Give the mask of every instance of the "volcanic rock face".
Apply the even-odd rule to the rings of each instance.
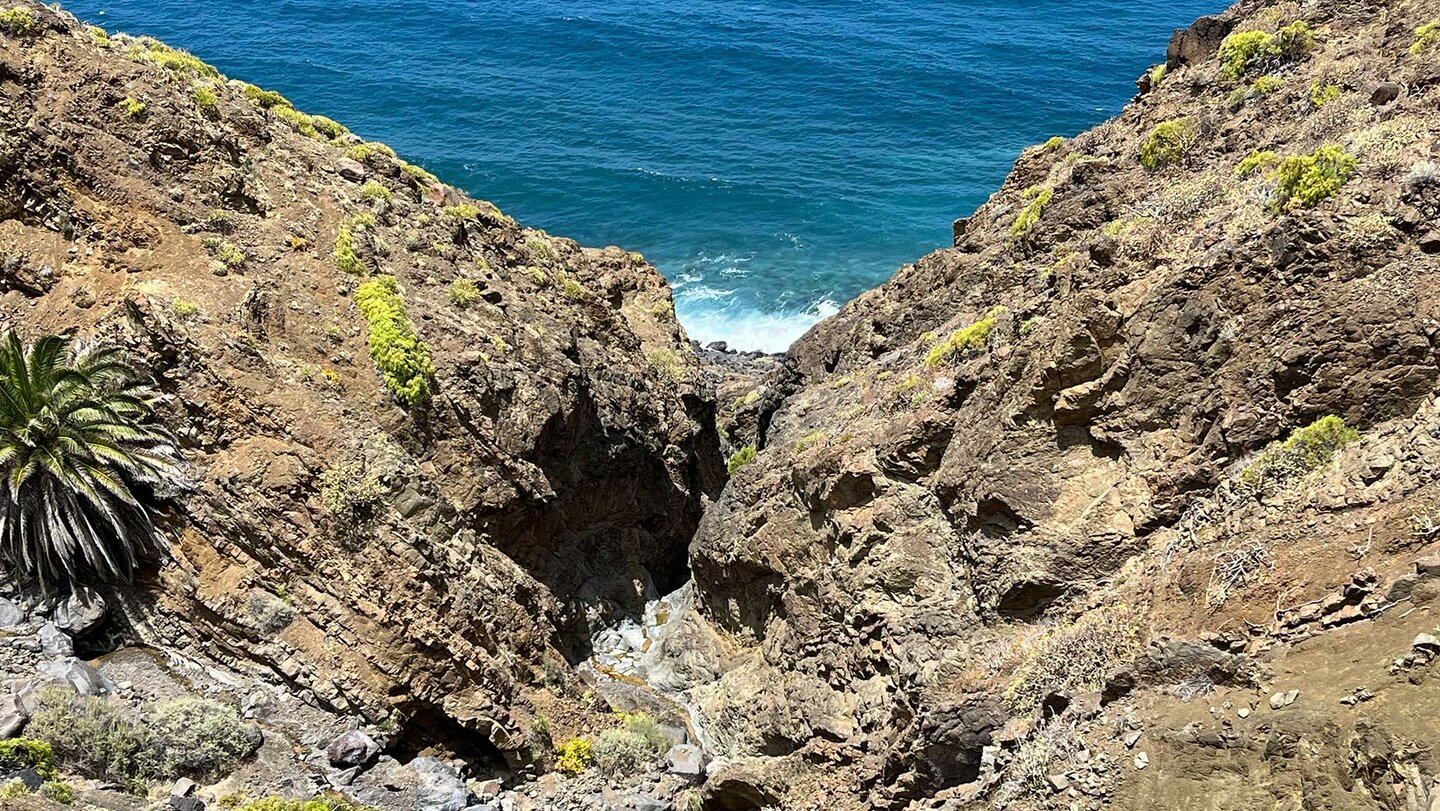
[[[690,558],[706,620],[726,638],[712,653],[729,668],[716,682],[693,685],[721,753],[785,755],[856,764],[866,804],[893,808],[977,778],[984,747],[1004,736],[1003,676],[984,667],[995,650],[1108,601],[1153,604],[1157,617],[1192,599],[1169,583],[1124,584],[1123,572],[1160,553],[1190,508],[1228,479],[1251,453],[1328,414],[1364,429],[1411,417],[1436,391],[1439,262],[1431,245],[1437,222],[1437,98],[1433,52],[1412,52],[1416,28],[1440,14],[1435,3],[1241,5],[1176,37],[1167,74],[1114,120],[1075,138],[1025,150],[1004,186],[957,230],[957,246],[925,257],[804,336],[768,387],[788,395],[756,406],[763,432],[758,460],[739,471],[699,527]],[[1276,162],[1335,143],[1357,163],[1334,195],[1311,206],[1283,203],[1275,172],[1236,172],[1241,160],[1268,149]],[[1272,82],[1224,79],[1216,50],[1229,31],[1275,31],[1303,17],[1313,32],[1313,48],[1274,66]],[[1187,136],[1174,159],[1149,170],[1140,160],[1161,124],[1179,120]],[[1313,573],[1297,560],[1293,573],[1307,590],[1349,572]],[[1198,633],[1210,619],[1156,619],[1164,632]],[[1371,92],[1386,81],[1408,89],[1381,99]],[[1397,539],[1394,568],[1411,550]]]
[[[27,334],[63,330],[124,342],[153,370],[194,471],[194,489],[175,497],[174,561],[152,575],[152,588],[128,592],[111,623],[135,639],[287,683],[332,710],[397,721],[422,746],[432,738],[464,740],[481,755],[515,757],[528,716],[522,687],[537,681],[541,658],[584,655],[589,625],[685,582],[685,550],[706,500],[723,482],[713,403],[660,276],[636,254],[586,248],[522,226],[324,119],[311,119],[253,87],[218,77],[203,63],[149,41],[107,36],[36,4],[34,29],[0,36],[0,238],[4,290],[0,319]],[[392,274],[420,339],[432,348],[435,396],[408,410],[389,395],[368,353],[366,321],[353,302],[357,283]]]

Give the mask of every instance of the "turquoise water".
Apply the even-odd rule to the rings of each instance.
[[[307,112],[329,115],[533,226],[595,245],[616,244],[645,253],[675,284],[679,315],[693,338],[747,348],[782,349],[812,322],[924,253],[949,242],[951,220],[969,214],[1001,181],[1021,148],[1056,134],[1073,135],[1116,113],[1134,91],[1134,77],[1162,59],[1170,31],[1222,6],[1220,0],[788,0],[671,0],[661,3],[630,0],[392,0],[78,0],[65,6],[86,20],[186,47],[233,76],[281,91]]]

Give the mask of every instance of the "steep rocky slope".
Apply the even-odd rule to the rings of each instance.
[[[147,588],[112,592],[109,622],[78,639],[82,654],[108,651],[111,637],[153,645],[184,659],[282,685],[324,709],[390,728],[399,752],[431,746],[481,762],[526,762],[533,709],[526,696],[549,669],[587,654],[590,628],[686,581],[686,549],[707,497],[724,483],[712,393],[677,322],[665,281],[640,257],[615,248],[589,249],[523,226],[327,119],[299,113],[278,95],[222,77],[202,61],[149,40],[107,35],[54,10],[27,3],[9,11],[0,30],[0,322],[27,335],[63,330],[122,343],[134,351],[165,393],[165,420],[182,435],[194,487],[171,498],[173,560],[149,574]]]
[[[1110,708],[1084,743],[1055,744],[1035,705],[1053,691],[1052,713],[1140,653],[1154,690],[1227,678],[1254,692],[1267,671],[1253,659],[1297,628],[1360,621],[1389,606],[1384,589],[1434,548],[1435,533],[1419,531],[1436,507],[1434,433],[1440,233],[1440,51],[1421,28],[1440,16],[1435,2],[1241,4],[1176,36],[1165,65],[1141,79],[1141,92],[1119,117],[1083,135],[1027,149],[1000,191],[956,227],[955,247],[927,256],[808,333],[751,401],[759,457],[738,472],[702,523],[690,555],[702,613],[677,651],[677,681],[704,710],[713,749],[746,761],[747,784],[797,807],[926,807],[937,794],[949,803],[1098,803],[1045,781],[1116,735],[1114,723],[1145,707]],[[1436,736],[1411,713],[1435,711],[1434,687],[1386,698],[1399,715],[1374,712],[1369,730],[1415,748],[1395,769],[1413,771],[1421,805],[1397,805],[1387,779],[1356,770],[1350,744],[1363,722],[1331,700],[1311,707],[1288,745],[1219,746],[1206,768],[1187,772],[1177,739],[1150,753],[1144,786],[1118,789],[1107,801],[1123,807],[1424,807],[1438,768],[1425,752]],[[1364,434],[1321,470],[1257,488],[1255,453],[1332,414]],[[1433,629],[1435,617],[1423,607],[1344,686],[1375,688],[1415,634]],[[1217,770],[1250,775],[1263,786],[1215,784],[1167,797],[1167,782]],[[1297,746],[1326,777],[1273,781]],[[1289,627],[1286,611],[1339,589],[1340,598]]]
[[[520,225],[357,136],[159,43],[106,34],[32,3],[0,23],[0,325],[121,340],[157,377],[193,468],[193,488],[167,496],[174,555],[136,587],[107,591],[108,613],[13,593],[0,606],[11,695],[0,695],[0,727],[24,714],[38,677],[135,703],[195,692],[227,697],[265,728],[265,745],[225,782],[201,792],[305,796],[326,785],[379,808],[452,808],[499,793],[484,778],[503,775],[511,808],[712,808],[1431,808],[1437,801],[1435,658],[1440,584],[1440,167],[1440,2],[1245,2],[1179,33],[1121,116],[1083,135],[1026,149],[1000,191],[955,227],[955,247],[926,256],[813,330],[750,391],[757,365],[730,359],[707,371],[677,326],[665,282],[632,253],[586,249]],[[632,774],[537,774],[554,743],[607,728],[610,708],[669,716],[669,736],[703,745]],[[324,751],[334,734],[360,726],[386,748],[353,765]],[[103,654],[98,674],[66,653],[72,637],[81,656]]]

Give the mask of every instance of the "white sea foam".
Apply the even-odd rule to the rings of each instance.
[[[705,344],[715,341],[725,341],[731,349],[746,351],[782,352],[817,322],[838,312],[840,306],[827,298],[796,311],[763,312],[752,308],[689,306],[683,300],[677,307],[678,315],[690,338]]]

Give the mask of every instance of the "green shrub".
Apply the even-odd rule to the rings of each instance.
[[[731,456],[727,463],[727,473],[732,476],[740,469],[754,462],[757,456],[757,450],[752,446],[747,446],[742,448]]]
[[[327,512],[340,525],[350,531],[362,531],[374,524],[384,506],[384,491],[377,477],[362,464],[354,461],[346,461],[328,468],[320,477],[320,492],[322,504]]]
[[[1291,207],[1312,207],[1336,194],[1352,175],[1356,166],[1355,158],[1336,145],[1324,145],[1309,155],[1286,157],[1275,170],[1277,184],[1271,206],[1276,212]]]
[[[376,811],[378,810],[367,806],[356,805],[337,795],[304,800],[273,797],[245,801],[241,800],[236,803],[227,803],[223,798],[219,804],[222,809],[234,809],[234,811]]]
[[[138,119],[144,117],[147,108],[145,104],[133,98],[126,96],[120,103],[125,112],[129,117]]]
[[[73,805],[78,798],[78,794],[72,786],[67,783],[56,781],[50,781],[41,786],[39,794],[45,799],[60,805]]]
[[[140,774],[149,777],[167,779],[190,776],[212,779],[224,776],[260,747],[261,739],[258,730],[243,721],[238,712],[229,705],[203,698],[187,697],[158,703],[145,711],[141,725],[143,743],[138,761]]]
[[[659,349],[646,352],[646,358],[655,369],[665,378],[674,382],[682,381],[686,378],[685,368],[675,353],[667,349]]]
[[[324,116],[317,115],[311,117],[311,122],[319,134],[327,138],[333,139],[338,138],[350,132],[346,127],[331,119]]]
[[[1327,465],[1340,449],[1359,439],[1359,433],[1345,424],[1339,416],[1329,415],[1317,420],[1309,425],[1295,430],[1287,439],[1262,451],[1242,470],[1239,479],[1243,488],[1256,493],[1269,493],[1306,474]]]
[[[275,106],[269,109],[276,117],[295,131],[306,137],[319,139],[320,135],[311,116],[300,112],[289,106]]]
[[[77,698],[62,688],[52,688],[44,691],[37,697],[37,707],[27,728],[29,733],[46,742],[53,748],[56,760],[69,770],[97,779],[111,779],[124,783],[135,780],[141,773],[136,760],[143,748],[142,731],[107,701],[98,697]]]
[[[593,759],[591,742],[583,738],[571,738],[560,745],[556,751],[555,767],[557,771],[572,776],[580,774],[589,767]]]
[[[214,257],[229,268],[237,268],[245,264],[246,256],[238,246],[226,240],[215,240],[210,246]]]
[[[138,61],[148,62],[157,65],[175,73],[185,74],[197,77],[220,78],[219,71],[186,51],[175,49],[151,38],[146,37],[141,39],[127,51],[127,56]]]
[[[479,209],[475,206],[471,204],[458,204],[456,205],[447,206],[442,209],[442,215],[450,219],[465,222],[477,220],[479,216]]]
[[[263,109],[270,109],[274,107],[294,107],[284,96],[277,92],[263,89],[255,85],[246,83],[242,88],[243,95],[250,101]]]
[[[1318,109],[1340,98],[1341,88],[1335,84],[1322,84],[1318,81],[1312,83],[1309,91],[1311,103],[1314,108]]]
[[[402,163],[400,167],[402,172],[422,184],[427,185],[438,183],[436,176],[419,166],[408,163]]]
[[[244,722],[232,707],[207,699],[183,698],[148,706],[137,721],[100,697],[77,698],[64,689],[52,688],[41,692],[28,730],[53,748],[55,760],[76,772],[98,779],[113,780],[132,786],[147,780],[168,780],[183,776],[219,778],[259,748],[260,732]]]
[[[1158,88],[1167,76],[1167,65],[1163,64],[1154,67],[1148,74],[1151,88]]]
[[[129,364],[118,347],[73,345],[69,336],[42,336],[26,347],[13,329],[0,342],[0,507],[0,560],[9,575],[46,585],[85,580],[127,580],[140,561],[163,548],[153,524],[150,493],[181,486],[181,455],[171,434],[153,420],[153,404],[158,398],[139,371]]]
[[[425,404],[431,396],[434,371],[429,346],[418,337],[408,316],[394,276],[379,276],[360,285],[355,294],[357,304],[369,326],[369,340],[371,356],[383,376],[388,387],[400,402],[412,408]]]
[[[343,272],[351,275],[362,276],[368,275],[368,268],[357,250],[358,244],[357,232],[361,231],[374,222],[373,215],[369,217],[355,215],[345,220],[338,229],[332,256],[338,269]]]
[[[48,743],[32,738],[15,738],[0,741],[0,772],[13,772],[25,769],[32,769],[43,778],[53,779],[57,773],[53,749]]]
[[[1043,143],[1043,149],[1047,152],[1058,150],[1060,148],[1066,143],[1067,139],[1061,136],[1053,136]]]
[[[651,716],[645,713],[634,713],[622,715],[625,726],[625,731],[636,736],[641,740],[647,751],[654,755],[658,755],[669,750],[674,742],[661,730],[657,721]]]
[[[1282,89],[1285,84],[1284,80],[1279,77],[1271,75],[1264,75],[1254,80],[1251,85],[1253,90],[1263,96],[1269,96]]]
[[[458,278],[451,283],[448,293],[450,302],[459,308],[466,308],[478,301],[481,295],[479,288],[473,280],[466,278]]]
[[[1083,615],[1074,622],[1053,627],[1037,637],[1019,637],[1008,655],[1014,663],[1013,673],[1003,695],[1016,713],[1032,713],[1048,693],[1064,690],[1073,694],[1098,690],[1113,667],[1138,653],[1143,644],[1143,629],[1136,611],[1123,604],[1102,608]]]
[[[109,48],[112,43],[107,31],[103,28],[98,26],[90,25],[85,27],[91,38],[92,42],[98,47],[103,48]]]
[[[1409,48],[1410,55],[1418,55],[1440,43],[1440,18],[1422,25],[1415,29],[1415,40]]]
[[[612,776],[634,774],[654,760],[654,753],[650,751],[642,737],[629,731],[617,729],[610,729],[602,732],[593,746],[593,756],[596,767],[605,774]]]
[[[991,309],[984,317],[972,324],[955,332],[948,338],[936,344],[927,354],[924,360],[925,367],[935,367],[952,359],[964,359],[979,353],[987,347],[989,336],[996,326],[999,318],[1007,310],[1002,305]]]
[[[1140,161],[1143,167],[1149,170],[1156,170],[1182,162],[1191,152],[1198,140],[1198,130],[1196,118],[1189,116],[1164,121],[1153,128],[1141,146]]]
[[[214,118],[219,117],[218,97],[213,87],[203,83],[196,83],[192,89],[192,96],[196,105],[207,117]]]
[[[806,434],[799,438],[795,445],[795,451],[800,454],[826,440],[827,434],[824,430],[818,430]]]
[[[0,800],[11,800],[20,799],[29,796],[31,793],[26,784],[21,780],[16,778],[0,786]]]
[[[1022,192],[1022,198],[1028,202],[1021,211],[1012,225],[1011,236],[1017,238],[1025,235],[1037,224],[1045,208],[1053,196],[1052,190],[1038,186],[1033,186]]]
[[[1222,78],[1232,81],[1239,81],[1276,70],[1302,58],[1314,49],[1314,37],[1310,26],[1304,21],[1297,21],[1283,27],[1273,34],[1256,30],[1233,33],[1223,40],[1219,52]]]
[[[0,9],[0,31],[15,36],[28,36],[35,32],[37,25],[37,20],[32,10],[23,6],[16,6],[6,9]]]
[[[393,195],[389,188],[377,181],[367,181],[360,189],[359,192],[360,198],[373,201],[391,202]]]
[[[1238,164],[1235,173],[1236,177],[1243,178],[1251,177],[1278,164],[1279,159],[1274,151],[1253,151]]]

